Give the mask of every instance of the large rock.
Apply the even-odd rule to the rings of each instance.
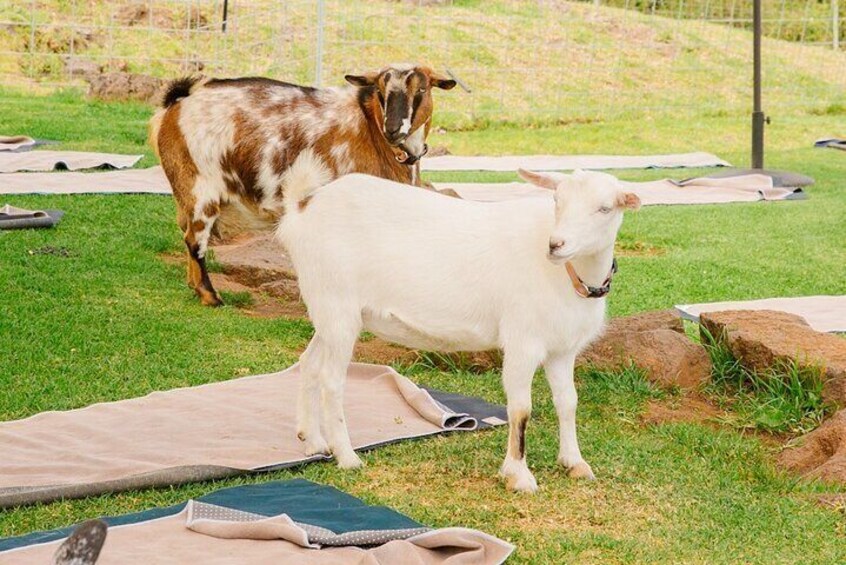
[[[663,387],[679,387],[685,389],[695,388],[708,381],[711,371],[711,362],[706,350],[700,345],[695,343],[678,331],[662,328],[637,331],[621,330],[614,330],[612,324],[606,333],[579,356],[578,363],[604,370],[617,370],[632,364],[644,370],[649,380]]]
[[[791,447],[783,451],[779,456],[779,463],[787,469],[808,479],[818,479],[826,482],[846,484],[846,410],[840,410],[820,427],[800,439],[797,446]]]
[[[846,406],[846,339],[830,334],[815,331],[799,316],[778,311],[756,310],[752,311],[731,311],[704,313],[700,316],[701,325],[716,339],[727,346],[744,367],[754,371],[763,371],[774,366],[795,363],[801,367],[815,367],[821,370],[824,382],[823,395],[825,400]]]

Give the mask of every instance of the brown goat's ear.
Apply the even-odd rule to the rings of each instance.
[[[440,89],[449,90],[455,87],[457,83],[455,80],[446,77],[436,72],[431,72],[429,77],[431,85]]]
[[[558,183],[556,179],[549,175],[526,170],[520,168],[517,172],[520,177],[534,185],[551,190],[556,190]]]
[[[345,80],[349,83],[355,86],[364,87],[371,86],[375,85],[377,80],[379,76],[379,72],[371,72],[361,75],[345,75]]]
[[[636,210],[640,208],[641,204],[641,200],[636,194],[632,193],[621,193],[618,197],[617,202],[618,206],[632,210]]]

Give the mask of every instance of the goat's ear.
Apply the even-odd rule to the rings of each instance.
[[[628,192],[620,193],[617,199],[617,205],[623,208],[634,210],[640,209],[641,204],[641,200],[636,194]]]
[[[517,172],[520,177],[534,185],[551,190],[556,190],[559,183],[559,180],[550,175],[526,170],[520,168]]]
[[[445,90],[449,90],[455,87],[457,83],[455,80],[446,77],[436,72],[430,72],[430,82],[432,86]]]
[[[379,76],[379,72],[371,72],[361,75],[345,75],[345,80],[349,83],[355,86],[364,87],[371,86],[375,85],[377,80]]]

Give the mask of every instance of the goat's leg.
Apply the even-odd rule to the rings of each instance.
[[[219,205],[215,202],[210,202],[203,205],[196,205],[193,214],[193,220],[189,222],[185,235],[185,240],[189,256],[189,283],[201,299],[202,304],[209,306],[219,306],[223,303],[217,291],[213,288],[205,262],[205,258],[212,229],[219,215]]]
[[[313,320],[316,328],[315,339],[315,356],[319,358],[320,366],[319,374],[322,397],[322,407],[321,414],[323,429],[327,436],[329,447],[341,468],[348,469],[360,467],[363,463],[353,449],[349,435],[343,407],[344,387],[347,371],[352,358],[353,349],[361,328],[360,316],[344,316],[339,308],[333,308],[326,323],[320,323],[320,313],[313,313]]]
[[[570,354],[552,356],[548,358],[544,365],[546,377],[549,383],[559,421],[559,432],[560,446],[558,458],[558,463],[568,469],[568,476],[572,478],[580,478],[595,479],[592,469],[583,459],[579,448],[576,431],[576,423],[577,393],[574,383],[574,370],[575,356]]]
[[[330,450],[321,430],[320,423],[321,419],[320,382],[319,378],[320,370],[319,348],[316,344],[317,337],[315,336],[310,343],[300,358],[300,384],[297,408],[297,437],[305,443],[305,453],[307,457],[318,454],[329,454]]]
[[[504,356],[502,378],[507,400],[507,407],[509,426],[507,453],[499,474],[504,477],[509,489],[525,492],[534,492],[538,489],[537,482],[526,464],[526,430],[531,412],[531,388],[534,375],[539,363],[540,359],[522,352],[516,353],[506,350]]]

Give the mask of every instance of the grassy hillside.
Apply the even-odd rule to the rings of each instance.
[[[425,61],[440,69],[449,68],[471,88],[471,94],[458,89],[445,96],[448,101],[440,122],[455,127],[476,120],[568,122],[654,114],[689,115],[738,115],[750,107],[751,36],[748,31],[717,23],[650,15],[635,11],[560,0],[539,2],[509,0],[457,1],[447,5],[423,7],[385,0],[331,1],[326,2],[322,73],[324,84],[341,84],[343,74],[399,60]],[[305,83],[314,83],[317,35],[315,3],[303,0],[282,3],[263,0],[235,3],[227,33],[220,33],[220,3],[205,3],[188,11],[182,3],[153,2],[153,12],[138,14],[129,2],[67,2],[56,0],[31,4],[0,3],[0,20],[7,22],[7,32],[0,36],[0,50],[31,54],[3,56],[0,71],[10,84],[53,84],[69,80],[63,61],[71,52],[76,57],[93,60],[107,70],[123,69],[168,77],[203,68],[203,72],[220,75],[265,74]],[[842,113],[846,107],[846,53],[782,40],[765,40],[767,105],[772,112]],[[694,2],[685,6],[700,6],[710,9],[712,3]],[[38,24],[33,34],[30,19]]]

